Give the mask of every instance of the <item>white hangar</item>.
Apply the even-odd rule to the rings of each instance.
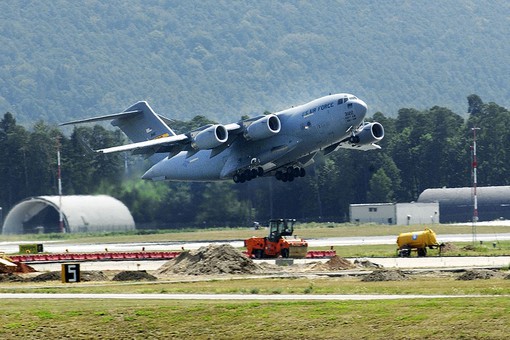
[[[20,202],[11,209],[5,218],[2,229],[2,234],[52,233],[61,233],[60,226],[59,207],[61,206],[64,228],[66,233],[114,231],[126,231],[135,229],[135,222],[127,207],[120,201],[112,197],[104,195],[91,196],[85,195],[72,195],[68,196],[43,196],[33,197]]]

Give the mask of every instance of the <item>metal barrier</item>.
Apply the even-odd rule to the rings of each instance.
[[[171,251],[167,252],[163,251],[144,251],[140,252],[112,252],[90,253],[72,253],[50,254],[34,254],[12,255],[8,256],[11,261],[17,263],[21,262],[25,263],[38,262],[54,262],[77,261],[103,261],[150,260],[162,260],[173,259],[182,253],[178,251]],[[307,253],[306,258],[324,258],[336,256],[336,251],[332,250],[312,250]]]

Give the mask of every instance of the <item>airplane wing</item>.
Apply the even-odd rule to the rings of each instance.
[[[186,150],[191,150],[190,147],[197,135],[204,131],[217,126],[218,125],[207,125],[187,134],[182,134],[171,136],[161,137],[145,141],[118,146],[96,150],[96,152],[108,154],[108,153],[112,153],[126,151],[132,151],[137,154],[146,154],[163,153],[168,152],[172,154],[176,154],[181,151]],[[242,128],[239,124],[235,123],[222,126],[229,132],[238,133]]]
[[[346,142],[347,143],[343,143],[339,144],[337,148],[341,148],[355,150],[365,151],[372,150],[381,149],[381,147],[377,144],[373,143],[367,144],[353,144]]]
[[[334,144],[329,146],[324,149],[324,154],[326,155],[341,148],[354,150],[369,151],[367,150],[381,149],[381,147],[376,143],[382,140],[384,136],[384,129],[382,125],[376,122],[370,123],[364,123],[352,132],[352,135]]]

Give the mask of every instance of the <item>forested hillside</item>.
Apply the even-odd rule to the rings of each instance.
[[[5,114],[0,121],[0,205],[6,213],[13,204],[30,196],[57,194],[56,140],[59,136],[62,147],[62,166],[64,194],[110,194],[124,202],[133,214],[138,227],[216,226],[233,225],[248,225],[255,220],[264,221],[271,217],[293,217],[302,220],[327,221],[344,221],[348,219],[349,203],[408,202],[415,200],[422,191],[428,188],[471,186],[471,147],[473,138],[471,127],[478,126],[478,184],[482,186],[495,185],[510,185],[510,152],[507,147],[510,143],[510,111],[494,103],[484,103],[478,95],[470,95],[466,103],[470,114],[467,120],[447,108],[436,106],[426,110],[403,109],[393,118],[377,113],[374,118],[385,126],[386,136],[381,143],[382,150],[366,151],[340,150],[327,157],[316,156],[316,164],[308,170],[307,176],[285,183],[271,178],[261,178],[242,184],[235,184],[231,181],[206,183],[147,182],[138,178],[148,166],[140,159],[114,154],[109,155],[88,153],[80,140],[95,148],[117,145],[124,141],[119,130],[111,131],[98,125],[76,128],[68,138],[55,127],[39,121],[31,131],[18,124],[12,114]],[[181,130],[188,130],[207,121],[203,116],[176,124]]]
[[[470,0],[448,1],[288,1],[153,1],[149,0],[25,1],[0,1],[0,113],[12,112],[20,125],[27,127],[40,119],[51,124],[69,119],[117,112],[140,100],[148,100],[156,111],[169,117],[184,120],[200,115],[225,123],[245,115],[253,116],[268,110],[273,112],[333,92],[352,92],[368,103],[371,115],[378,111],[395,118],[400,108],[414,108],[423,112],[438,104],[466,118],[466,96],[475,92],[487,102],[496,102],[505,108],[510,104],[509,63],[510,2],[503,0],[481,1]]]

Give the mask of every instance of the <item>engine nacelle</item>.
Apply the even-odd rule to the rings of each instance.
[[[275,114],[270,114],[259,119],[251,123],[246,129],[244,133],[244,137],[248,140],[258,140],[267,138],[279,132],[281,128],[281,124],[279,118]]]
[[[226,128],[222,125],[213,125],[197,133],[194,137],[192,141],[192,147],[196,149],[203,150],[212,149],[217,147],[224,143],[228,140],[228,132]]]
[[[384,135],[384,129],[382,125],[376,121],[372,123],[368,123],[364,125],[358,130],[354,134],[350,139],[349,142],[353,144],[369,144],[377,142],[383,139]]]

